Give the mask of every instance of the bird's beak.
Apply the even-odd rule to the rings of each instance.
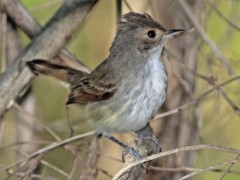
[[[171,29],[167,31],[165,35],[166,35],[167,38],[173,38],[178,36],[184,33],[186,31],[182,29]]]

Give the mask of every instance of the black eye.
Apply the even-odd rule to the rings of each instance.
[[[147,33],[150,38],[154,38],[156,36],[156,32],[152,30],[149,30],[151,31],[147,31],[149,32]]]

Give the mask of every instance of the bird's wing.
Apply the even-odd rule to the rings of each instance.
[[[102,69],[97,69],[87,77],[85,79],[81,80],[81,82],[75,86],[72,86],[71,93],[66,104],[74,104],[72,103],[86,104],[90,102],[99,101],[105,100],[113,96],[114,94],[117,90],[120,82],[118,77],[115,76],[115,74],[107,69],[101,68]]]

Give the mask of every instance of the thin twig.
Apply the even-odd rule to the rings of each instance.
[[[95,136],[93,139],[89,148],[89,152],[87,156],[86,160],[81,169],[81,173],[78,179],[79,180],[90,180],[95,179],[96,176],[98,171],[97,166],[100,156],[97,152],[99,152],[99,136]]]
[[[80,152],[80,148],[79,147],[73,150],[73,148],[69,148],[70,152],[71,151],[73,155],[73,161],[71,169],[69,175],[68,179],[70,180],[73,179],[74,175],[75,172],[78,167],[77,165],[78,165],[79,156]]]
[[[1,145],[0,150],[1,150],[14,146],[18,146],[32,144],[36,145],[36,144],[40,145],[44,145],[52,143],[53,142],[47,141],[42,141],[36,140],[38,141],[21,141],[17,142],[4,145]]]
[[[117,24],[121,21],[122,13],[122,0],[116,0],[116,11],[117,17],[116,15],[117,21],[116,20]]]
[[[174,61],[181,65],[181,67],[182,67],[188,71],[192,74],[201,79],[204,80],[210,85],[217,88],[214,88],[218,91],[231,107],[237,115],[240,115],[240,109],[228,96],[220,87],[216,87],[215,81],[217,80],[215,78],[210,76],[210,77],[200,74],[197,72],[195,72],[186,67],[179,59],[180,58],[178,58],[168,50],[166,48],[167,53],[176,59],[176,61]]]
[[[225,171],[221,177],[220,176],[220,180],[223,180],[225,176],[229,173],[231,169],[234,165],[236,163],[233,162]],[[235,160],[239,160],[240,155],[238,155],[235,159]]]
[[[185,0],[183,0],[178,1],[178,2],[183,9],[187,16],[190,20],[196,29],[199,34],[200,34],[202,38],[208,45],[211,48],[215,55],[220,61],[223,64],[227,71],[230,75],[234,75],[235,73],[233,69],[232,68],[231,64],[229,64],[227,59],[226,59],[222,53],[216,45],[208,36],[205,32],[201,25],[200,25],[194,17],[195,17],[193,13],[192,13],[190,8],[187,4]]]
[[[240,150],[228,147],[212,145],[208,144],[199,144],[201,145],[187,146],[183,147],[174,149],[159,153],[151,155],[147,157],[140,160],[138,160],[128,165],[116,173],[112,180],[116,180],[129,169],[140,164],[159,158],[167,156],[181,152],[189,151],[206,150],[213,150],[218,151],[235,154],[240,154]]]
[[[198,174],[201,173],[213,170],[213,169],[218,168],[225,165],[232,163],[235,163],[240,162],[240,160],[238,160],[234,159],[236,160],[227,161],[213,165],[209,167],[201,169],[198,171],[191,173],[180,178],[179,180],[183,180],[188,179],[193,176]]]
[[[132,11],[134,11],[130,5],[127,1],[128,0],[123,0],[124,3],[129,10],[130,11],[134,12]]]
[[[212,88],[206,91],[196,98],[195,98],[191,101],[190,101],[183,105],[179,107],[164,113],[159,114],[155,115],[153,119],[157,119],[169,116],[170,115],[178,113],[182,110],[191,105],[196,103],[200,101],[205,97],[212,92],[217,88],[227,85],[227,84],[239,79],[240,79],[240,76],[235,76],[237,77],[234,77],[228,80],[227,81],[215,86]]]
[[[66,177],[67,178],[69,178],[70,177],[68,173],[59,168],[54,165],[49,163],[49,162],[42,160],[41,159],[41,163],[46,166],[53,170]]]
[[[24,173],[20,172],[15,172],[17,173],[12,172],[14,171],[10,169],[6,172],[10,175],[12,175],[14,173],[14,174],[15,176],[20,177],[21,180],[22,180],[22,178],[24,175]],[[28,178],[33,179],[43,179],[43,176],[38,174],[30,174],[32,175]]]
[[[149,165],[148,170],[158,171],[179,172],[196,172],[202,170],[201,168],[185,167],[186,166],[182,167],[171,168],[163,167],[150,166]],[[213,169],[209,170],[209,171],[218,173],[225,172],[225,169],[218,169],[217,168]],[[228,171],[228,173],[230,173],[240,175],[240,171],[230,171],[232,170]]]
[[[7,16],[6,14],[2,12],[1,7],[1,1],[0,3],[0,40],[1,44],[0,42],[1,56],[1,74],[4,70],[5,72],[6,62],[6,41],[7,33],[6,35],[7,31]],[[1,121],[0,124],[0,144],[1,144],[3,136],[5,124],[5,122]]]
[[[234,111],[236,114],[240,116],[240,109],[228,96],[225,92],[224,90],[217,86],[215,86],[215,82],[212,82],[213,86],[217,88],[216,89],[228,103]]]
[[[15,162],[11,164],[0,170],[0,173],[12,167],[17,165],[34,157],[40,155],[57,148],[73,142],[84,138],[90,136],[94,135],[96,133],[93,131],[91,131],[89,132],[72,137],[66,139],[58,142],[55,142],[45,147],[38,150],[27,157],[26,157]]]
[[[240,31],[240,27],[239,27],[229,19],[223,15],[223,14],[213,3],[207,2],[211,8],[213,10],[214,10],[215,13],[221,18],[230,26],[237,30],[238,31]]]
[[[41,161],[40,162],[40,163],[46,166],[62,175],[68,178],[69,178],[69,176],[66,172],[61,169],[60,169],[52,164],[44,160],[42,160],[41,156],[36,158]],[[24,152],[17,151],[22,155],[26,157],[29,157],[27,156],[29,155]],[[17,173],[18,172],[13,173],[16,175]],[[32,165],[28,167],[32,168],[31,167]],[[32,176],[32,175],[33,174],[29,175]],[[34,163],[30,163],[32,164]],[[11,174],[13,174],[12,172]]]
[[[40,156],[36,156],[30,160],[32,161],[30,162],[28,167],[22,178],[22,180],[28,180],[30,177],[38,167],[40,163],[42,157]]]
[[[1,30],[0,28],[1,34],[1,72],[5,71],[7,62],[7,57],[6,59],[7,53],[7,32],[8,34],[7,29],[7,14],[2,12],[0,12],[0,13],[1,20],[0,18],[1,27],[0,25]]]
[[[170,51],[169,49],[165,48],[165,50],[167,53],[167,55],[171,55],[169,56],[173,57],[173,59],[171,58],[168,59],[173,60],[174,60],[174,62],[178,63],[182,68],[198,78],[199,78],[208,82],[208,81],[212,81],[216,80],[215,78],[211,76],[207,76],[199,73],[190,69],[182,62],[180,58],[179,58]]]
[[[53,136],[53,139],[54,137],[57,141],[61,141],[61,138],[51,129],[47,126],[34,116],[28,112],[20,106],[19,105],[15,103],[13,106],[18,110],[20,111],[31,118],[32,120],[36,122],[46,130],[49,134]]]
[[[19,172],[17,171],[21,171],[21,168],[24,168],[25,169],[23,173],[22,174],[22,179],[25,180],[30,179],[28,178],[32,176],[32,175],[39,165],[42,158],[42,155],[37,155],[39,156],[36,156],[28,160],[28,161],[21,164],[14,170],[10,169],[7,169],[7,173],[10,175],[6,178],[9,179],[13,176],[17,176],[15,175]],[[18,149],[17,152],[26,157],[28,155],[22,151]],[[23,166],[27,165],[27,167],[26,168]]]
[[[108,171],[103,169],[99,167],[98,166],[98,170],[104,174],[109,178],[112,179],[113,175],[111,175]]]
[[[69,130],[70,128],[70,137],[72,137],[73,136],[75,131],[74,130],[70,117],[69,106],[67,105],[65,106],[67,119]]]

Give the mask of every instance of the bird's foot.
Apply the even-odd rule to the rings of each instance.
[[[139,130],[135,132],[137,135],[139,139],[144,140],[149,140],[153,142],[154,142],[158,149],[157,150],[161,152],[161,147],[159,141],[155,135],[154,134],[152,130],[152,129],[149,124],[147,126],[142,129]]]
[[[141,155],[142,154],[140,154],[133,148],[129,146],[128,145],[122,153],[122,159],[124,163],[125,161],[125,157],[129,154],[133,155],[137,160],[139,160],[143,158]],[[143,163],[142,162],[142,167],[148,172],[146,165]]]
[[[123,162],[125,162],[125,158],[127,155],[128,154],[132,154],[135,158],[139,160],[140,159],[143,157],[133,148],[128,146],[126,148],[122,153],[122,158]]]
[[[110,134],[106,133],[102,133],[102,135],[106,137],[112,141],[123,147],[125,149],[122,154],[122,159],[124,163],[125,161],[125,157],[128,155],[126,154],[131,154],[138,160],[142,158],[142,157],[134,148],[127,145],[123,143],[114,137]],[[148,172],[145,164],[142,163],[142,167]]]

